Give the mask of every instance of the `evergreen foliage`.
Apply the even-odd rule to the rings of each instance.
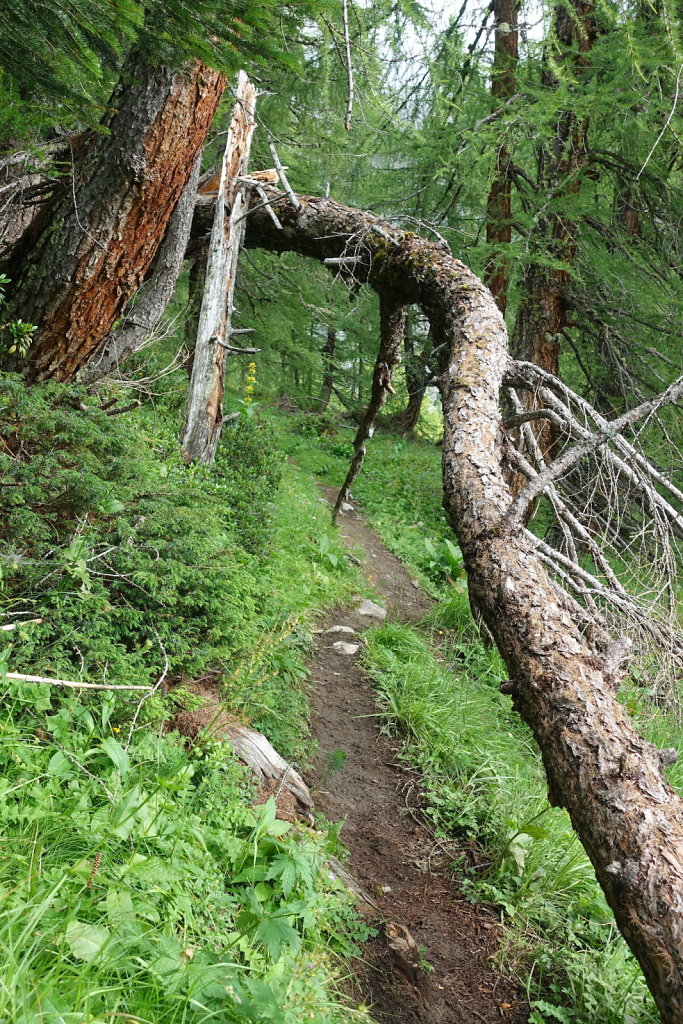
[[[150,63],[180,66],[196,57],[232,74],[243,64],[268,62],[280,66],[295,62],[299,47],[288,42],[301,19],[315,9],[316,0],[297,0],[295,4],[251,3],[240,0],[117,0],[104,4],[96,0],[38,3],[27,0],[7,0],[0,16],[0,95],[3,110],[0,121],[0,149],[10,148],[13,138],[23,139],[29,127],[62,131],[71,129],[81,119],[97,124],[114,80],[132,49]],[[40,104],[46,108],[42,112],[34,109]]]

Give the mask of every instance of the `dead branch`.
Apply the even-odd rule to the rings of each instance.
[[[80,689],[126,691],[147,691],[151,692],[152,688],[147,686],[131,685],[100,684],[84,682],[79,682],[19,673],[7,672],[6,678],[27,682],[32,682],[51,685],[68,688]]]
[[[397,305],[393,299],[387,299],[380,293],[380,311],[381,333],[379,349],[374,368],[370,400],[354,440],[354,454],[345,480],[337,496],[332,515],[334,522],[341,507],[348,500],[353,483],[361,470],[366,452],[367,441],[373,436],[375,419],[386,399],[387,393],[394,393],[391,381],[393,370],[400,361],[406,318],[406,306]]]

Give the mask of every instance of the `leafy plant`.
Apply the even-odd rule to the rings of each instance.
[[[30,346],[33,333],[37,330],[36,326],[26,322],[19,318],[15,318],[4,323],[0,322],[0,337],[5,333],[10,336],[4,342],[6,352],[11,355],[16,354],[22,358],[26,355]],[[0,309],[5,301],[5,290],[10,280],[5,274],[0,274]]]

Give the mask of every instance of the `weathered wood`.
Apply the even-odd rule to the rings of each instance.
[[[354,266],[354,279],[369,282],[381,295],[394,294],[397,301],[417,303],[431,322],[435,348],[446,354],[439,367],[445,422],[443,453],[444,502],[464,556],[471,589],[509,669],[514,706],[533,731],[542,754],[553,802],[565,807],[593,865],[619,927],[641,965],[665,1024],[679,1024],[683,1019],[683,804],[664,779],[661,754],[635,731],[627,713],[614,697],[611,662],[590,646],[536,554],[533,536],[505,519],[512,497],[505,478],[504,441],[500,427],[499,400],[508,363],[506,325],[489,292],[468,268],[441,248],[407,233],[395,235],[395,244],[386,241],[392,230],[373,217],[324,199],[300,197],[297,209],[284,197],[275,206],[285,231],[276,231],[265,214],[256,210],[249,219],[247,244],[277,251],[291,249],[322,261],[343,257],[351,247],[359,254]]]
[[[222,403],[224,370],[233,304],[238,258],[246,227],[244,216],[249,188],[243,177],[247,174],[252,137],[255,126],[254,118],[256,90],[244,72],[239,72],[236,100],[225,148],[214,211],[214,218],[208,254],[204,292],[199,318],[192,372],[186,407],[182,444],[186,461],[213,462],[223,423]]]
[[[221,725],[215,734],[228,741],[240,759],[250,768],[257,778],[264,797],[274,796],[281,818],[293,813],[295,817],[313,823],[312,809],[313,802],[307,786],[295,768],[282,758],[265,736],[237,723]],[[294,803],[293,808],[284,805],[283,794],[290,794]]]
[[[263,734],[254,731],[234,720],[221,701],[218,692],[200,691],[205,700],[200,707],[192,711],[181,712],[168,723],[169,727],[191,740],[196,740],[202,734],[228,741],[237,755],[252,772],[258,784],[257,803],[273,796],[278,810],[278,816],[294,822],[300,820],[313,824],[312,812],[313,802],[308,788],[296,769],[281,757]]]
[[[33,343],[23,366],[29,380],[69,380],[101,350],[112,327],[146,275],[202,147],[224,87],[224,76],[202,65],[179,71],[138,63],[128,68],[113,95],[105,125],[107,133],[86,132],[72,174],[53,201],[45,208],[20,254],[15,254],[6,313],[37,325]]]

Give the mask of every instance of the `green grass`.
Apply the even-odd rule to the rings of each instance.
[[[161,689],[136,712],[137,695],[65,690],[4,679],[0,733],[0,1019],[25,1024],[112,1024],[121,1020],[159,1024],[254,1021],[294,1024],[306,1019],[323,1024],[368,1020],[366,1012],[349,1008],[338,984],[345,960],[368,931],[356,918],[348,895],[324,865],[328,852],[338,853],[337,834],[295,829],[275,819],[273,805],[252,809],[253,785],[224,742],[202,738],[193,746],[162,731],[163,720],[194,700],[187,687],[198,676],[217,680],[229,708],[264,730],[287,759],[310,756],[304,664],[314,615],[359,587],[356,573],[346,560],[313,487],[272,448],[266,427],[254,416],[227,432],[214,468],[184,467],[179,456],[173,400],[110,420],[93,401],[87,414],[73,407],[78,391],[55,385],[28,389],[14,376],[0,380],[2,477],[13,484],[0,494],[3,539],[0,548],[0,608],[7,617],[21,610],[45,621],[16,628],[0,659],[0,668],[92,682],[154,684],[167,664],[168,695]]]
[[[441,506],[440,450],[429,442],[404,440],[378,433],[370,443],[363,473],[352,489],[367,520],[438,602],[421,632],[392,624],[370,633],[364,663],[377,688],[386,727],[402,732],[406,739],[404,755],[423,773],[431,818],[440,833],[476,842],[489,864],[484,870],[471,868],[465,861],[457,867],[469,897],[496,903],[506,924],[499,964],[525,982],[532,1007],[531,1023],[598,1024],[654,1024],[658,1017],[638,966],[615,927],[612,916],[566,813],[549,805],[543,769],[533,739],[498,688],[506,673],[498,653],[484,645],[470,614],[464,579],[459,574],[452,534]],[[278,443],[316,478],[333,485],[343,480],[351,453],[352,430],[320,432],[319,417],[298,416],[277,418]],[[681,745],[680,729],[635,688],[621,695],[642,731],[661,746]],[[683,782],[683,769],[676,764],[668,773],[673,783]]]
[[[593,872],[564,811],[549,806],[542,765],[529,732],[510,708],[509,699],[500,694],[497,687],[504,674],[499,657],[478,642],[471,627],[463,632],[457,627],[458,609],[452,634],[442,630],[448,618],[444,607],[437,613],[434,635],[443,664],[437,660],[424,635],[400,625],[388,625],[369,634],[365,665],[376,686],[386,726],[406,734],[405,756],[420,769],[426,788],[429,812],[439,833],[477,841],[490,864],[484,871],[456,864],[469,897],[494,902],[503,913],[507,928],[499,963],[526,981],[534,1022],[561,1021],[570,1024],[654,1024],[658,1017],[638,967],[616,929]]]

